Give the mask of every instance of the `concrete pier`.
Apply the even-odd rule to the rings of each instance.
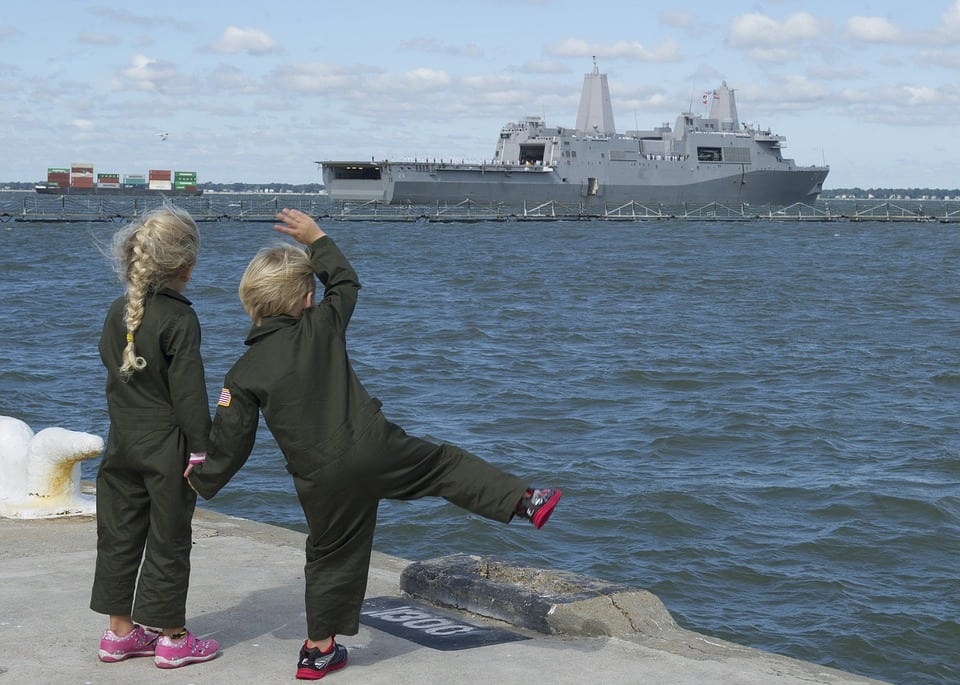
[[[329,675],[323,682],[403,685],[523,682],[685,685],[812,685],[863,685],[877,681],[719,640],[679,628],[656,597],[647,592],[565,573],[508,567],[494,560],[462,555],[414,563],[375,552],[371,565],[360,634],[339,638],[351,655],[348,668]],[[157,669],[149,657],[111,664],[98,662],[96,652],[106,619],[87,608],[96,553],[96,523],[92,516],[30,520],[0,519],[0,683],[39,685],[137,683],[217,685],[293,683],[297,653],[306,633],[303,602],[303,533],[228,517],[199,508],[194,523],[193,569],[187,610],[189,630],[221,642],[219,658],[172,671]]]

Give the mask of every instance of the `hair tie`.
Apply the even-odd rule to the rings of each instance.
[[[134,341],[134,337],[133,333],[128,332],[126,335],[126,342],[131,345]]]

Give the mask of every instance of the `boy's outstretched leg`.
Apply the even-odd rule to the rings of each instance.
[[[562,490],[555,488],[542,488],[540,489],[528,489],[517,505],[516,515],[520,518],[524,518],[530,520],[534,527],[539,529],[546,523],[562,496]]]

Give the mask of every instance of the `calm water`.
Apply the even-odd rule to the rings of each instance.
[[[364,288],[349,334],[353,359],[368,388],[383,400],[385,413],[415,434],[460,444],[537,484],[562,485],[568,494],[547,529],[489,523],[438,500],[383,504],[375,548],[413,560],[461,552],[495,555],[517,563],[566,569],[652,590],[687,629],[906,685],[960,682],[960,437],[960,227],[940,224],[606,223],[375,224],[330,222],[327,227],[359,271]],[[110,224],[5,224],[0,225],[3,302],[0,306],[0,413],[25,419],[35,430],[54,425],[106,435],[107,423],[96,343],[106,305],[120,290],[98,250],[116,227]],[[240,273],[256,249],[277,239],[268,224],[204,223],[201,261],[188,291],[204,327],[204,350],[211,396],[241,347],[248,323],[235,295]],[[223,512],[304,530],[279,451],[265,430],[248,465],[210,506]],[[96,463],[86,463],[83,477],[94,478]]]

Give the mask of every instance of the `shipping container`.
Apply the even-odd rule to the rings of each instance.
[[[79,195],[102,191],[108,193],[115,191],[124,192],[142,192],[155,191],[201,195],[203,191],[197,187],[197,175],[195,171],[174,171],[166,169],[151,169],[145,174],[121,174],[113,172],[95,173],[94,164],[75,162],[68,167],[47,167],[47,182],[36,186],[39,193],[56,192],[69,193],[73,188]]]

